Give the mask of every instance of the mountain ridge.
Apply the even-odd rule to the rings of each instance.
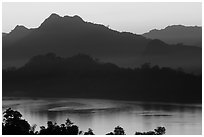
[[[31,57],[35,55],[42,54],[49,52],[53,52],[59,55],[64,57],[73,55],[79,53],[89,54],[90,55],[103,60],[115,63],[120,66],[129,67],[134,67],[140,65],[149,60],[154,64],[158,64],[158,65],[177,68],[178,67],[188,67],[191,63],[195,68],[200,68],[202,52],[201,54],[200,51],[202,50],[195,47],[192,53],[188,52],[188,54],[182,55],[184,51],[190,50],[188,46],[180,46],[181,49],[179,54],[175,54],[176,50],[172,50],[171,54],[163,60],[161,60],[165,54],[151,55],[153,54],[144,54],[149,47],[155,47],[148,44],[153,40],[144,37],[144,36],[135,34],[128,32],[119,32],[111,29],[101,24],[96,24],[84,21],[82,18],[76,15],[72,17],[68,16],[61,17],[56,14],[52,14],[37,28],[33,29],[24,37],[13,43],[6,43],[3,38],[3,51],[2,55],[3,59],[3,67],[7,67],[13,65],[22,65]],[[176,61],[175,58],[179,58]],[[190,62],[186,62],[187,59]],[[178,45],[174,45],[177,47]],[[169,44],[166,45],[170,46]]]
[[[28,35],[29,35],[29,33],[34,29],[29,29],[22,25],[18,25],[9,33],[4,33],[4,37],[3,37],[2,38],[3,46],[6,45],[12,44],[18,41],[19,40],[20,40]],[[2,35],[3,36],[3,33]]]
[[[183,43],[185,45],[195,46],[202,47],[202,27],[200,26],[193,26],[175,25],[170,25],[172,26],[168,26],[163,29],[153,29],[146,33],[142,34],[144,37],[154,39],[159,39],[169,44],[174,44]]]
[[[48,50],[49,52],[49,49],[56,50],[60,50],[55,48],[53,49],[51,48],[54,47],[53,43],[55,43],[59,45],[63,48],[67,48],[71,47],[70,51],[71,53],[71,50],[76,53],[81,52],[85,52],[95,50],[94,52],[97,52],[97,54],[104,53],[105,52],[110,55],[113,54],[110,52],[117,52],[114,50],[109,50],[108,47],[116,47],[121,50],[122,51],[128,50],[129,49],[119,43],[125,43],[130,44],[127,46],[136,47],[135,51],[136,50],[140,50],[145,47],[141,46],[147,43],[146,38],[145,38],[141,36],[126,32],[118,32],[110,29],[100,24],[95,24],[88,22],[82,22],[81,24],[77,24],[73,23],[67,22],[68,25],[64,26],[60,26],[65,22],[60,23],[62,24],[58,24],[53,27],[48,27],[49,29],[42,29],[42,26],[33,30],[31,35],[28,36],[22,40],[14,44],[16,45],[11,45],[14,49],[9,48],[11,49],[8,50],[13,50],[14,55],[18,52],[19,56],[23,55],[24,54],[28,54],[23,52],[25,50],[19,50],[19,48],[24,48],[30,52],[34,50],[34,47],[37,51],[37,47],[46,48],[46,46],[50,45]],[[6,56],[7,56],[11,57],[8,52],[8,54],[2,54]],[[26,49],[28,44],[29,45],[33,45],[28,47],[31,49]],[[58,30],[58,26],[59,27],[63,28]],[[6,50],[4,51],[7,51],[6,46],[4,46]],[[62,18],[67,18],[67,16],[66,16]],[[79,52],[78,49],[82,49]],[[64,52],[64,50],[62,51],[58,51],[60,52]],[[97,45],[98,49],[94,47],[96,47]],[[135,43],[133,46],[133,42]],[[54,28],[53,30],[50,29]],[[30,53],[33,55],[35,54]],[[57,29],[55,29],[56,26]],[[62,54],[65,55],[65,53]],[[74,18],[69,18],[72,19]],[[38,39],[37,41],[35,40]],[[55,42],[57,41],[58,43]]]

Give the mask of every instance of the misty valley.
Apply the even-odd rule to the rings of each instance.
[[[70,57],[64,58],[57,56],[53,53],[47,53],[49,54],[35,56],[28,61],[23,67],[17,68],[12,68],[4,69],[2,73],[3,77],[3,96],[11,96],[15,95],[20,97],[24,96],[31,97],[57,97],[86,98],[113,99],[126,100],[149,101],[167,102],[188,103],[202,103],[201,88],[201,75],[186,73],[179,69],[175,70],[167,67],[152,66],[148,63],[143,64],[141,67],[132,69],[130,68],[121,68],[114,64],[101,62],[99,60],[84,54],[80,54]]]

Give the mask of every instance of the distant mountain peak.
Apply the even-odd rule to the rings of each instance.
[[[193,26],[175,25],[171,25],[169,26],[168,26],[163,29],[154,29],[148,32],[149,33],[144,33],[143,36],[147,38],[154,39],[159,39],[165,42],[166,43],[171,44],[175,44],[182,43],[186,45],[188,45],[202,47],[202,27],[197,26]]]
[[[53,13],[48,17],[51,18],[60,18],[62,16],[57,15],[59,14]]]
[[[183,31],[188,30],[195,31],[195,28],[197,30],[202,28],[199,26],[185,26],[180,24],[178,25],[174,25],[168,26],[165,28],[161,30],[168,30],[166,31],[171,30],[169,31],[173,30],[171,31],[179,30],[177,31],[181,30],[185,30]]]
[[[49,20],[49,21],[53,20],[57,20],[61,18],[62,18],[62,17],[55,13],[53,13],[44,21]]]
[[[21,32],[29,30],[29,29],[22,25],[18,25],[10,32]]]
[[[29,29],[25,27],[26,26],[21,25],[17,25],[14,29]]]
[[[164,27],[166,28],[158,29],[153,29],[148,32],[143,34],[144,35],[145,35],[152,32],[152,33],[162,31],[174,30],[173,29],[175,30],[178,29],[188,29],[192,28],[193,30],[193,28],[197,29],[201,29],[203,27],[199,26],[194,25],[196,26],[187,26],[179,24],[177,25],[171,25]]]
[[[2,34],[3,36],[4,41],[3,39],[4,43],[5,41],[11,44],[12,43],[13,43],[21,39],[29,34],[32,30],[33,29],[29,29],[22,25],[17,25],[10,33]]]
[[[8,34],[13,37],[13,36],[16,37],[20,37],[25,35],[29,33],[30,31],[31,30],[22,25],[18,25]]]
[[[201,28],[201,26],[196,26],[198,25],[192,26],[187,26],[180,24],[176,25],[170,25],[165,28],[165,29],[170,28]]]
[[[73,16],[64,16],[64,17],[57,15],[59,14],[53,13],[41,24],[41,26],[39,27],[44,28],[52,28],[54,25],[54,27],[63,28],[67,26],[71,23],[73,24],[82,23],[84,22],[82,18],[77,15]]]
[[[57,14],[53,13],[49,16],[49,17],[45,19],[43,23],[41,25],[48,22],[55,22],[62,18],[62,17]]]
[[[177,25],[170,25],[164,28],[165,29],[176,28],[180,28],[178,27],[183,28],[188,27],[180,24]]]
[[[79,21],[84,22],[84,21],[80,16],[76,15],[72,16],[64,16],[65,19],[69,18],[70,19],[74,19],[72,20]]]

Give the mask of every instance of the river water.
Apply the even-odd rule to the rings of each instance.
[[[46,126],[47,121],[50,120],[59,124],[59,125],[66,122],[64,121],[68,118],[78,126],[79,126],[80,130],[85,131],[89,128],[93,129],[93,132],[98,135],[103,135],[114,130],[114,127],[118,126],[118,125],[124,128],[126,134],[133,135],[137,131],[143,132],[152,130],[159,126],[164,126],[168,135],[202,134],[202,105],[198,104],[180,105],[182,104],[153,103],[126,101],[105,100],[95,99],[91,99],[55,98],[46,99],[44,98],[25,98],[7,97],[3,97],[2,106],[3,111],[7,108],[11,108],[19,111],[28,122],[32,125],[37,124],[36,130],[39,130],[39,126]]]

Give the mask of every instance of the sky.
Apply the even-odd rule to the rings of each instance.
[[[71,16],[76,15],[80,16],[83,20],[107,26],[112,29],[120,31],[125,31],[134,33],[138,34],[142,34],[149,31],[153,29],[161,29],[166,27],[170,25],[175,25],[198,26],[202,25],[202,2],[163,2],[165,3],[157,2],[125,2],[95,2],[97,3],[83,2],[85,3],[79,2],[74,3],[72,2],[35,2],[2,2],[2,31],[7,33],[14,29],[16,25],[23,25],[28,28],[35,28],[39,27],[42,22],[52,13],[56,13],[61,16],[65,16],[66,15]]]

